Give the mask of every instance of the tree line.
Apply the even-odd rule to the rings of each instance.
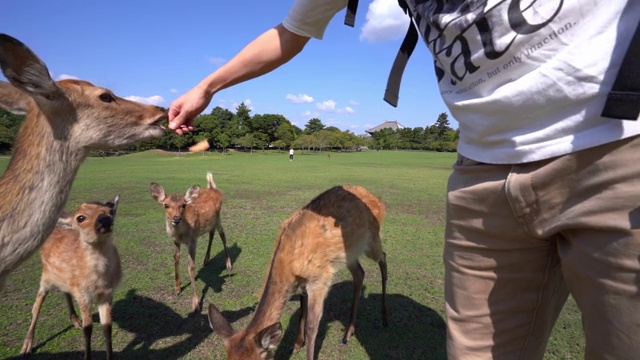
[[[370,135],[357,135],[348,130],[344,131],[332,126],[325,126],[319,118],[311,118],[302,130],[282,115],[276,114],[261,114],[251,115],[251,110],[243,103],[236,108],[236,113],[221,107],[216,107],[208,114],[201,114],[195,118],[195,130],[185,135],[179,135],[168,131],[162,138],[140,144],[125,150],[132,151],[141,151],[153,149],[161,149],[175,151],[181,151],[203,140],[208,140],[211,146],[225,153],[230,148],[250,151],[272,149],[286,149],[293,148],[304,151],[314,151],[337,150],[344,151],[366,149],[400,149],[446,151],[455,151],[458,139],[458,131],[450,128],[447,113],[441,113],[433,125],[423,128],[383,129]],[[24,117],[0,109],[0,151],[10,151]]]

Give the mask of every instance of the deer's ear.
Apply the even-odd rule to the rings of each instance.
[[[0,81],[0,107],[5,109],[8,111],[17,115],[26,115],[28,109],[29,103],[33,99],[24,92],[18,89],[12,85],[4,81]]]
[[[208,310],[208,315],[209,323],[211,328],[215,333],[221,337],[225,344],[227,344],[228,340],[233,336],[234,332],[230,324],[213,304],[210,304]]]
[[[153,181],[150,185],[150,190],[152,198],[158,202],[162,203],[162,202],[165,198],[165,192],[162,186],[154,182]]]
[[[267,351],[275,347],[280,340],[283,334],[282,327],[280,321],[267,327],[259,332],[255,337],[256,345],[265,351]]]
[[[72,226],[72,224],[73,214],[64,213],[60,215],[57,222],[57,226],[63,226],[61,227],[71,228]]]
[[[202,188],[198,185],[194,185],[188,189],[186,193],[184,198],[186,203],[188,204],[194,201],[198,196],[201,189]]]
[[[42,60],[25,45],[17,39],[5,34],[0,34],[0,63],[3,73],[12,85],[37,99],[54,100],[64,94],[51,78],[48,69]]]
[[[117,195],[111,200],[104,204],[110,208],[111,208],[111,216],[115,217],[119,201],[119,195]]]

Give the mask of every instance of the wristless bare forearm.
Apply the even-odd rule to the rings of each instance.
[[[309,39],[292,33],[284,28],[281,24],[275,27],[266,31],[251,42],[227,63],[204,79],[198,86],[203,87],[212,96],[219,91],[242,82],[261,76],[272,71],[290,60],[302,50]]]

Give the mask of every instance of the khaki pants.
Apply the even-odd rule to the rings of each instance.
[[[582,314],[582,321],[586,339],[585,359],[640,359],[640,136],[547,160],[517,165],[496,165],[479,163],[460,156],[448,183],[446,240],[444,254],[448,336],[447,347],[449,359],[542,359],[551,329],[569,294],[574,297]]]

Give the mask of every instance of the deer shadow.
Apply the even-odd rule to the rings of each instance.
[[[136,289],[130,289],[125,298],[115,303],[113,307],[114,320],[119,328],[134,334],[134,338],[130,341],[118,355],[119,358],[149,359],[154,358],[176,358],[186,355],[198,346],[211,332],[208,325],[208,321],[205,316],[192,316],[188,318],[184,318],[164,304],[146,296],[136,295]],[[183,340],[162,349],[153,349],[154,344],[161,340],[185,336]]]
[[[196,279],[203,281],[205,285],[203,288],[200,298],[200,307],[203,308],[204,300],[209,289],[211,289],[216,293],[222,292],[222,287],[225,283],[227,278],[235,276],[234,273],[222,275],[222,272],[226,270],[226,262],[224,250],[221,250],[200,269],[196,275]],[[233,265],[235,264],[242,250],[236,242],[232,246],[228,247],[229,256]]]
[[[138,295],[135,289],[130,289],[127,293],[125,298],[117,301],[112,308],[113,320],[120,329],[133,334],[133,338],[120,352],[115,345],[114,352],[115,357],[121,359],[146,359],[179,358],[187,355],[203,342],[212,332],[209,327],[208,320],[205,315],[197,315],[184,318],[164,304],[146,296]],[[84,351],[45,353],[39,353],[34,351],[44,346],[47,342],[74,327],[70,326],[37,345],[28,359],[46,360],[51,359],[84,359]],[[93,345],[92,354],[93,359],[103,359],[107,357],[103,347]],[[158,343],[166,339],[170,341],[175,338],[183,339],[168,346],[157,349]],[[95,324],[93,338],[101,335],[99,322],[97,315],[93,315]],[[79,344],[81,344],[81,332],[78,330]],[[11,359],[21,359],[20,356]],[[250,309],[244,311],[250,313]],[[231,312],[228,316],[234,316]],[[117,344],[115,337],[113,342]],[[240,317],[244,312],[239,313]]]
[[[355,346],[354,339],[358,340],[371,360],[410,359],[446,359],[446,324],[441,315],[434,310],[421,304],[406,296],[399,294],[387,294],[387,301],[390,313],[389,327],[383,327],[381,314],[382,294],[371,294],[367,297],[361,296],[356,321],[356,328],[353,339],[344,346]],[[353,282],[345,281],[333,285],[326,299],[317,337],[315,353],[318,354],[326,338],[329,323],[336,321],[342,322],[342,331],[346,330],[348,323],[353,291]],[[292,317],[275,354],[275,359],[289,359],[292,354],[293,344],[297,331],[297,326],[300,316],[300,309],[297,309]],[[328,340],[339,343],[342,337],[342,332],[338,338]],[[297,294],[291,299],[299,302]]]

